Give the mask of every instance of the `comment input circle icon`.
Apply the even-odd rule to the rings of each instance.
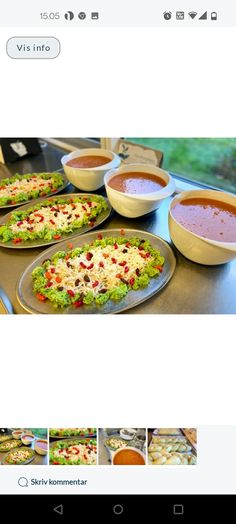
[[[28,479],[25,477],[20,477],[18,480],[18,485],[21,487],[28,487]]]

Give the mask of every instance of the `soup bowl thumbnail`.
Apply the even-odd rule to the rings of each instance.
[[[37,453],[41,455],[46,455],[48,451],[48,441],[45,439],[38,439],[35,441],[35,445],[34,448]]]
[[[22,435],[24,432],[23,428],[22,430],[18,429],[20,430],[16,430],[12,431],[12,437],[15,439],[21,439]]]
[[[27,446],[31,445],[34,440],[34,435],[31,433],[25,433],[21,436],[21,440],[23,444]]]
[[[70,182],[79,189],[85,191],[93,191],[101,188],[104,184],[104,175],[110,170],[118,167],[121,162],[120,157],[111,151],[105,149],[95,148],[87,148],[83,149],[77,150],[69,154],[63,156],[61,160],[65,174]]]
[[[123,466],[126,465],[130,466],[135,465],[141,466],[145,465],[146,461],[146,458],[144,453],[138,449],[133,447],[128,447],[127,445],[127,447],[120,449],[119,449],[113,454],[112,461],[112,465],[117,466],[115,465],[119,465]]]
[[[111,170],[104,177],[105,186],[108,198],[112,206],[119,214],[128,218],[137,218],[158,209],[166,198],[173,194],[175,190],[175,184],[170,174],[162,169],[154,166],[142,164],[132,164]],[[160,188],[151,192],[126,192],[116,189],[110,185],[113,178],[119,175],[122,177],[133,177],[135,183],[135,176],[139,177],[143,174],[144,178],[144,186],[145,184],[145,174],[148,182],[148,176],[155,183],[156,178],[156,185],[161,182]]]
[[[174,215],[176,206],[187,201],[198,199],[206,199],[206,202],[213,201],[218,202],[221,207],[222,204],[226,210],[228,205],[236,209],[236,196],[224,192],[213,190],[194,190],[190,191],[185,191],[175,197],[170,204],[168,220],[169,226],[169,230],[172,241],[178,250],[187,258],[194,262],[205,265],[219,265],[230,261],[236,258],[236,241],[221,241],[206,237],[190,230],[181,223],[179,221]]]

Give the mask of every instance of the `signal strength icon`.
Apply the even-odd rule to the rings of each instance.
[[[197,15],[199,13],[195,12],[192,12],[194,11],[188,13],[191,18],[194,19]]]

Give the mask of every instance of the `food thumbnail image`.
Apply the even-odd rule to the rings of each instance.
[[[49,434],[50,448],[49,452],[50,462],[49,460],[50,465],[97,465],[97,432],[96,428],[49,428]]]
[[[146,429],[142,428],[101,428],[99,431],[99,465],[109,465],[117,466],[131,465],[129,466],[137,465],[141,466],[146,464]]]
[[[37,465],[48,465],[48,433],[46,428],[0,428],[0,465],[25,465],[30,464],[34,466]]]
[[[153,429],[148,429],[148,465],[197,465],[197,428],[159,428]]]

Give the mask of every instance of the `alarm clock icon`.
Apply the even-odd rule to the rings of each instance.
[[[170,20],[172,15],[172,13],[170,12],[164,12],[163,15],[165,20]]]

